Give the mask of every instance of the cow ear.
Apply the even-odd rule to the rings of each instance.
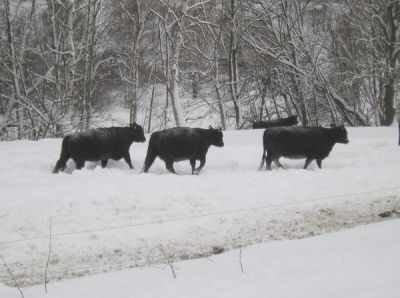
[[[208,129],[209,127],[209,129],[213,129],[211,125],[209,125]]]
[[[222,127],[220,125],[219,130],[221,133],[222,131]]]
[[[331,123],[330,127],[332,128],[336,128],[336,125],[332,123]]]

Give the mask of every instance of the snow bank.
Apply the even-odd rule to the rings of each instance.
[[[167,298],[184,297],[227,297],[232,298],[253,297],[282,297],[335,298],[339,297],[368,298],[384,297],[389,298],[397,298],[400,289],[398,278],[400,271],[400,220],[396,220],[300,240],[272,242],[248,247],[208,258],[174,263],[173,265],[177,278],[173,280],[171,271],[168,265],[160,265],[143,268],[138,268],[112,273],[98,275],[49,284],[47,295],[42,285],[24,289],[25,297],[32,298],[46,297],[50,298],[91,297],[101,298],[116,297],[163,297]],[[9,298],[20,297],[17,289],[0,286],[0,296]]]

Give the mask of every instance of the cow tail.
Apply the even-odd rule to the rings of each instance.
[[[152,134],[149,140],[148,148],[144,164],[142,170],[142,172],[147,173],[148,170],[153,163],[157,155],[155,146],[154,141],[154,135]]]
[[[61,170],[59,169],[63,170],[66,166],[66,163],[70,156],[68,150],[68,144],[70,137],[71,136],[65,136],[62,142],[62,146],[59,160],[57,162],[52,172],[55,173],[57,173]]]
[[[266,137],[265,137],[267,129],[266,131],[265,129],[263,136],[263,151],[260,165],[258,169],[260,171],[261,171],[263,167],[265,162],[266,162],[266,147],[267,149],[266,142]]]
[[[261,162],[259,167],[258,170],[261,171],[263,167],[266,160],[266,156],[265,152],[266,152],[265,148],[263,148],[263,152]]]

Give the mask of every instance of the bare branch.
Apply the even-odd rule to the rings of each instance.
[[[45,291],[47,295],[47,288],[48,276],[47,278],[48,269],[51,253],[52,235],[52,225],[50,221],[49,232],[49,247],[48,256],[45,269],[45,275],[44,277],[45,281],[44,285],[45,287]]]
[[[199,6],[201,6],[210,2],[210,0],[206,0],[206,1],[196,3],[191,6],[187,7],[186,11],[187,10],[188,11],[195,8]]]
[[[241,269],[241,272],[244,273],[244,271],[242,261],[242,248],[240,248],[239,253],[239,261]]]
[[[165,260],[166,258],[167,263],[171,270],[173,278],[176,279],[177,277],[175,270],[173,261],[168,257],[163,247],[161,245],[160,250],[164,256]]]
[[[14,282],[15,283],[15,287],[17,288],[20,293],[22,298],[24,298],[24,296],[23,292],[20,287],[15,277],[10,269],[7,264],[4,258],[0,254],[0,258],[2,259],[3,264],[10,276]]]

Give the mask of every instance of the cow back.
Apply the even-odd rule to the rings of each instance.
[[[253,129],[268,128],[284,126],[292,126],[297,124],[298,123],[297,116],[289,116],[289,117],[271,120],[266,120],[254,122],[252,126]]]
[[[308,157],[313,158],[322,159],[328,156],[333,146],[338,141],[334,130],[320,127],[278,127],[276,128],[270,128],[265,130],[263,139],[264,149],[276,156],[283,156],[291,158],[303,158]]]
[[[149,144],[149,150],[163,159],[171,159],[176,161],[199,157],[207,153],[209,146],[218,143],[215,130],[212,131],[207,129],[180,127],[175,127],[177,128],[166,129],[152,134]],[[222,143],[222,132],[220,136]]]
[[[65,137],[65,145],[63,144],[71,155],[86,160],[97,161],[110,158],[117,159],[121,158],[125,153],[129,151],[129,148],[133,141],[137,141],[141,142],[145,141],[143,130],[140,126],[135,127],[114,127],[93,129],[83,132],[71,134]]]

